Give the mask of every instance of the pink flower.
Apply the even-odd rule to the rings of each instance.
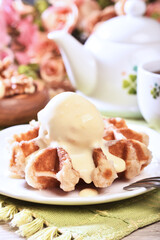
[[[6,47],[3,48],[1,48],[0,51],[0,60],[2,60],[7,57],[9,57],[9,58],[11,61],[12,63],[14,59],[14,55],[12,51],[10,51],[12,50]]]
[[[29,64],[31,60],[30,56],[29,56],[27,51],[22,51],[24,52],[18,51],[14,53],[15,55],[15,57],[19,64],[25,64],[23,65],[28,64]]]
[[[77,22],[78,16],[78,10],[75,4],[71,3],[73,4],[66,3],[65,1],[55,1],[55,3],[50,7],[43,12],[42,16],[42,20],[43,24],[47,31],[51,31],[64,29],[65,30],[69,32],[71,32],[75,26]]]
[[[13,0],[0,0],[2,1],[1,3],[1,7],[0,5],[2,12],[3,10],[4,16],[4,20],[6,23],[7,24],[12,26],[16,26],[20,19],[20,17],[18,13],[16,11],[13,6]]]
[[[1,24],[0,31],[0,48],[1,48],[8,45],[10,41],[10,38],[8,34],[7,33],[7,28],[6,23],[4,19],[4,14],[0,8],[0,26]]]
[[[84,30],[89,36],[95,29],[100,24],[105,21],[116,16],[116,12],[115,11],[114,6],[109,6],[107,7],[102,10],[93,11],[93,13],[91,13],[88,17],[87,19],[86,17],[86,22]]]
[[[21,1],[23,0],[15,0],[17,1],[13,1],[13,7],[18,14],[22,15],[29,14],[34,12],[34,7],[28,4],[25,4]]]
[[[53,42],[54,41],[48,39],[47,36],[47,34],[42,32],[36,31],[32,36],[32,38],[30,44],[26,43],[28,44],[23,51],[15,50],[15,56],[18,63],[23,64],[28,64],[29,62],[33,62],[40,63],[45,55],[48,53],[56,53],[58,56],[59,52],[57,45]],[[22,43],[26,44],[25,42]]]
[[[56,57],[50,53],[48,53],[43,59],[40,66],[40,72],[42,79],[48,83],[56,82],[60,82],[64,80],[66,74],[63,62],[61,57]]]
[[[32,17],[30,16],[28,16],[20,21],[17,26],[17,30],[18,30],[20,34],[17,38],[18,43],[23,46],[24,46],[24,50],[23,51],[15,50],[15,57],[19,64],[28,64],[32,59],[35,55],[35,53],[33,50],[33,46],[35,46],[39,40],[39,35],[38,28],[32,21]]]
[[[36,62],[40,63],[45,55],[48,53],[57,53],[57,55],[59,55],[59,51],[57,45],[51,40],[47,38],[47,34],[42,32],[38,32],[37,35],[37,36],[34,40],[32,44],[29,48],[28,51],[29,56],[33,59],[34,62]]]
[[[160,2],[156,2],[154,3],[148,4],[147,8],[146,15],[147,16],[154,18],[160,22]]]
[[[78,7],[79,12],[79,16],[77,25],[76,25],[78,29],[83,30],[81,31],[85,30],[86,24],[86,22],[89,16],[95,12],[100,11],[100,7],[98,3],[96,1],[92,0],[74,0]]]
[[[37,32],[38,32],[38,28],[33,22],[33,20],[31,16],[29,16],[23,19],[20,19],[22,20],[18,23],[17,30],[18,30],[20,34],[18,38],[17,37],[18,42],[26,47],[30,46],[32,44],[36,37],[38,37]]]

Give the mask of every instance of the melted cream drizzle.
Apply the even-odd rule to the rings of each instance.
[[[97,196],[98,195],[98,191],[94,189],[90,188],[85,188],[87,189],[84,189],[79,192],[79,196],[82,197],[90,197]]]
[[[93,170],[95,169],[95,167],[92,156],[92,148],[83,148],[81,149],[77,147],[77,148],[70,145],[65,148],[67,152],[68,152],[71,159],[73,168],[77,171],[79,172],[81,178],[87,183],[91,183],[92,181],[91,175]]]
[[[102,144],[102,149],[108,160],[113,162],[113,164],[117,173],[118,173],[122,172],[126,170],[126,164],[124,160],[114,155],[109,152],[108,147],[107,147],[103,145]]]

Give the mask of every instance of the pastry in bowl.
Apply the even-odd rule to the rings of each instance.
[[[33,80],[32,77],[29,77],[23,74],[19,74],[9,59],[7,58],[0,62],[0,112],[1,110],[0,119],[0,126],[7,126],[24,123],[28,122],[36,117],[38,112],[47,104],[49,100],[49,96],[48,91],[42,82]]]
[[[138,140],[128,138],[122,133],[115,133],[118,129],[118,124],[124,123],[125,128],[128,129],[124,120],[120,119],[104,119],[94,105],[84,98],[76,93],[66,92],[56,96],[47,104],[45,108],[38,113],[38,122],[32,121],[29,130],[19,135],[14,135],[10,142],[11,148],[10,171],[15,174],[25,178],[28,184],[33,187],[38,189],[51,188],[58,186],[65,191],[73,191],[81,178],[87,184],[93,183],[97,188],[104,188],[110,186],[115,179],[123,173],[124,177],[128,178],[128,173],[133,177],[139,174],[143,167],[149,164],[151,160],[151,154],[146,144],[143,143]],[[129,129],[136,137],[149,139],[146,135],[135,132]],[[136,172],[132,173],[134,164],[140,168],[136,168]],[[116,139],[112,136],[114,131]],[[114,125],[112,121],[116,123]]]

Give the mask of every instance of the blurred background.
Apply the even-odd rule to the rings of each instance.
[[[49,88],[51,97],[63,91],[73,91],[75,90],[68,79],[62,59],[57,46],[52,41],[47,39],[48,32],[64,28],[82,43],[84,43],[97,26],[100,23],[118,15],[125,14],[123,8],[125,0],[116,1],[112,0],[48,0],[50,1],[40,0],[35,1],[31,0],[20,1],[22,0],[1,0],[0,15],[1,28],[0,37],[0,59],[2,60],[7,56],[9,56],[11,61],[17,68],[18,74],[25,74],[33,78],[42,80]],[[147,10],[146,15],[151,17],[160,21],[160,1],[148,0],[147,3]]]
[[[47,0],[39,0],[35,1],[31,0],[0,0],[0,21],[1,25],[0,32],[0,99],[8,99],[12,100],[12,97],[23,94],[32,94],[37,91],[37,87],[34,81],[37,80],[45,85],[48,90],[49,98],[51,98],[57,94],[66,91],[74,91],[76,90],[72,85],[67,75],[65,67],[59,50],[56,44],[51,40],[49,40],[47,36],[49,32],[57,30],[65,30],[72,35],[79,41],[84,44],[87,39],[100,24],[116,16],[125,15],[124,9],[124,5],[127,0]],[[147,0],[147,10],[145,15],[160,22],[160,0]],[[4,111],[6,111],[6,107],[5,105]],[[36,111],[41,110],[37,108]],[[46,98],[45,103],[48,101]]]

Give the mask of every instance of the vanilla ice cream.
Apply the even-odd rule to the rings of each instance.
[[[40,126],[38,141],[38,145],[42,148],[47,146],[54,147],[61,147],[65,149],[68,153],[71,159],[72,163],[74,169],[80,173],[80,177],[87,183],[91,183],[91,173],[95,167],[92,155],[94,148],[105,148],[103,142],[104,124],[103,119],[100,113],[93,104],[78,94],[69,92],[65,92],[57,95],[47,104],[45,108],[38,113],[38,119]],[[122,165],[125,165],[124,160]],[[107,149],[105,151],[107,154]]]

